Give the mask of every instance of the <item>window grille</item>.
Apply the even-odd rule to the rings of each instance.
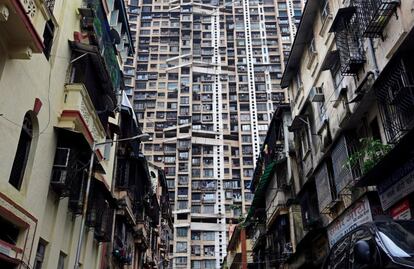
[[[330,32],[335,32],[335,39],[340,58],[340,69],[343,76],[351,76],[355,75],[365,62],[365,52],[363,46],[363,41],[358,20],[358,16],[356,14],[356,8],[353,6],[345,8],[341,8],[338,12],[336,17],[332,25]]]
[[[374,38],[377,37],[382,37],[382,33],[392,15],[395,11],[396,7],[400,4],[400,0],[356,0],[355,5],[357,8],[358,15],[361,27],[362,32],[364,37]]]
[[[386,137],[388,143],[397,143],[402,136],[413,127],[414,123],[414,70],[413,57],[406,56],[398,58],[388,69],[389,70],[383,77],[379,79],[375,87],[375,92],[379,105],[380,114],[382,122],[383,123]]]

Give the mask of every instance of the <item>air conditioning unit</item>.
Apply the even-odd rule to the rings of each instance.
[[[52,172],[51,184],[55,187],[62,188],[65,186],[67,175],[67,170],[61,169],[53,169]]]
[[[63,190],[66,188],[68,175],[68,171],[69,159],[71,151],[70,148],[65,148],[57,147],[55,155],[52,173],[51,180],[51,185],[56,192],[63,194]]]
[[[312,87],[309,94],[309,100],[312,102],[323,102],[325,101],[325,97],[324,96],[322,87]]]
[[[53,167],[56,168],[67,168],[69,163],[69,159],[71,151],[71,150],[72,149],[68,148],[57,147],[56,150]]]

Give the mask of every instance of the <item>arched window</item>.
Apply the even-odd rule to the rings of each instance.
[[[20,190],[23,180],[26,168],[28,162],[29,154],[32,142],[33,134],[33,123],[32,118],[29,112],[27,112],[24,117],[23,123],[16,152],[14,159],[10,176],[9,183],[15,187],[16,189]]]

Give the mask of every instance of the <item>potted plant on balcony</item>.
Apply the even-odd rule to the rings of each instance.
[[[381,140],[370,138],[361,138],[360,142],[362,146],[358,150],[351,154],[349,156],[345,165],[349,165],[352,168],[360,164],[361,172],[364,175],[373,168],[391,149],[391,145],[386,144],[382,144]]]

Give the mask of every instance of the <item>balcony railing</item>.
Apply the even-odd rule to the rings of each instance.
[[[362,36],[359,29],[359,25],[358,17],[356,13],[356,7],[353,6],[339,9],[333,23],[330,32],[335,32],[335,39],[340,58],[340,69],[343,76],[353,76],[358,72],[366,60]]]
[[[93,181],[91,187],[91,194],[89,198],[89,201],[86,218],[86,222],[87,226],[94,228],[95,239],[101,242],[108,242],[111,240],[112,232],[113,214],[113,210],[108,201],[104,197],[102,190],[99,186],[100,183],[97,183],[97,181]]]
[[[104,60],[113,89],[119,89],[121,81],[121,74],[115,49],[113,45],[113,38],[109,30],[110,27],[108,22],[100,0],[83,0],[87,4],[87,8],[80,8],[79,11],[82,17],[81,23],[81,27],[83,31],[87,32],[90,41],[90,45],[94,45],[98,46],[102,57]]]
[[[396,7],[400,4],[400,0],[356,0],[354,5],[358,7],[358,14],[362,31],[364,37],[368,37],[372,38],[377,37],[382,37],[382,33],[388,22],[391,17],[395,11]]]
[[[103,127],[92,101],[84,84],[77,83],[79,84],[65,84],[63,108],[59,123],[59,127],[64,127],[76,130],[84,134],[85,138],[91,143],[94,141],[99,142],[105,141],[105,130]]]
[[[265,234],[266,230],[265,225],[263,224],[260,224],[256,225],[255,229],[254,230],[253,228],[254,232],[251,239],[252,247],[255,248],[261,239],[264,234]]]

